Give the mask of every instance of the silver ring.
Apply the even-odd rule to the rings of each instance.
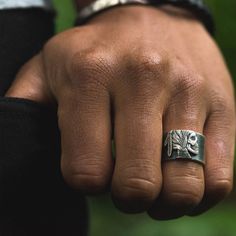
[[[204,135],[201,134],[197,132],[190,130],[172,130],[167,133],[164,136],[163,148],[162,153],[162,160],[165,161],[182,159],[183,160],[188,160],[197,162],[204,165],[205,162],[204,157],[204,147],[205,139]]]

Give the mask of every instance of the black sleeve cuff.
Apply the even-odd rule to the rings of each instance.
[[[13,236],[30,235],[38,236],[47,235],[71,235],[86,235],[87,226],[88,222],[86,208],[85,198],[71,189],[64,183],[60,169],[60,133],[57,124],[57,118],[56,113],[41,105],[30,100],[14,98],[6,98],[2,97],[0,100],[0,234]]]
[[[15,75],[23,64],[31,58],[41,49],[44,44],[54,33],[54,17],[52,12],[37,8],[21,9],[1,10],[0,13],[0,81],[0,96],[3,96],[15,77]]]

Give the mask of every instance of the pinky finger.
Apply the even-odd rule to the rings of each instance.
[[[205,179],[205,192],[202,201],[189,215],[193,216],[198,215],[206,211],[214,206],[219,202],[225,198],[231,192],[233,185],[234,152],[235,144],[235,113],[234,109],[225,109],[224,110],[212,112],[207,120],[205,125],[204,134],[206,138],[205,148],[206,152]]]

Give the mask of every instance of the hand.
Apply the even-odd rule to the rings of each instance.
[[[62,140],[62,150],[61,165],[64,178],[73,187],[85,193],[99,193],[111,185],[112,196],[117,207],[126,212],[138,212],[147,211],[154,219],[170,219],[186,215],[194,215],[202,213],[224,198],[232,190],[235,125],[235,108],[232,82],[219,50],[200,22],[186,12],[172,7],[163,7],[159,9],[144,6],[117,7],[93,18],[87,25],[69,30],[56,36],[47,43],[42,52],[23,67],[6,96],[22,97],[46,104],[58,104],[58,119]],[[206,148],[205,152],[206,164],[204,169],[200,164],[189,161],[176,161],[161,163],[161,151],[164,133],[172,129],[188,129],[203,133],[206,137]],[[112,160],[111,143],[113,133],[116,147],[116,162]]]

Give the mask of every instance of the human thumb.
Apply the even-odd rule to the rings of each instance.
[[[56,102],[51,92],[46,79],[46,73],[45,73],[41,54],[38,54],[22,67],[11,86],[8,90],[5,95],[5,97],[11,97],[22,98],[32,100],[36,102],[41,103],[45,105],[51,105]]]

